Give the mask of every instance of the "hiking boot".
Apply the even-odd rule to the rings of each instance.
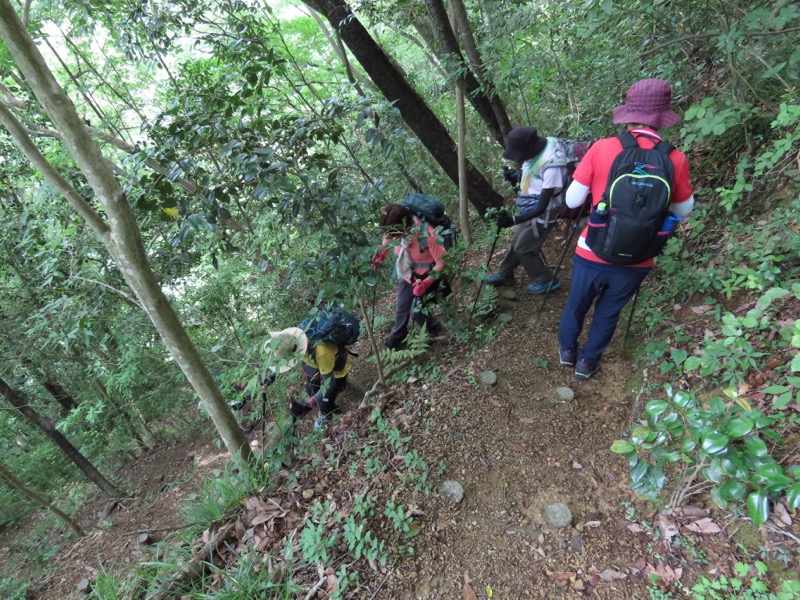
[[[443,332],[443,328],[440,322],[431,323],[430,320],[426,325],[427,330],[429,334],[434,337],[440,336]]]
[[[511,286],[515,285],[515,278],[511,275],[505,275],[500,273],[496,273],[488,276],[485,280],[487,284],[495,286]]]
[[[289,405],[289,410],[291,414],[295,419],[299,419],[303,417],[311,408],[311,406],[304,402],[302,403],[298,403],[292,400]]]
[[[383,348],[391,350],[396,350],[403,342],[404,338],[392,336],[388,336],[383,345]]]
[[[570,367],[574,367],[576,362],[576,351],[573,349],[569,349],[561,348],[559,351],[559,357],[561,366]]]
[[[589,380],[599,369],[599,362],[587,359],[578,359],[575,371],[575,375],[578,379],[585,380]]]
[[[331,416],[320,413],[314,420],[313,428],[318,431],[325,429],[325,428]]]
[[[532,294],[537,295],[545,294],[551,292],[553,292],[561,288],[561,284],[559,280],[554,278],[547,282],[541,283],[533,283],[527,286],[527,291]]]

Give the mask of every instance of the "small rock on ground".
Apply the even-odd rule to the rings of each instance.
[[[554,503],[547,506],[542,513],[543,518],[548,525],[557,528],[561,528],[569,525],[572,521],[572,514],[569,508],[565,504],[559,503]]]
[[[494,372],[490,371],[483,371],[479,376],[480,381],[482,385],[489,386],[494,386],[497,382],[497,376]]]
[[[459,482],[451,480],[446,480],[440,485],[438,494],[454,504],[459,504],[463,501],[464,493],[464,489]]]
[[[569,402],[573,401],[575,396],[574,392],[571,388],[564,386],[556,388],[555,393],[556,399],[561,402]]]

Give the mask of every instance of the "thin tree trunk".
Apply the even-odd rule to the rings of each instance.
[[[57,382],[53,381],[48,378],[39,381],[62,407],[65,413],[69,413],[72,410],[78,407],[79,403]]]
[[[34,165],[60,192],[96,233],[114,259],[122,275],[141,303],[169,351],[203,402],[228,450],[235,459],[249,460],[253,458],[251,449],[228,405],[199,353],[159,285],[149,265],[134,214],[123,192],[96,145],[87,132],[73,105],[48,68],[37,47],[23,26],[9,0],[0,0],[0,34],[15,62],[62,137],[70,153],[86,178],[108,219],[107,225],[92,206],[69,185],[44,158],[25,133],[24,129],[4,106],[0,105],[0,119],[9,130],[14,141]]]
[[[443,54],[448,55],[447,65],[458,85],[488,128],[497,143],[502,147],[504,143],[504,135],[490,102],[462,55],[442,0],[425,0],[429,15],[438,33],[438,38]]]
[[[125,496],[122,492],[102,475],[71,443],[68,439],[55,428],[51,422],[33,409],[20,393],[10,387],[4,380],[0,377],[0,394],[31,423],[43,431],[82,472],[110,498],[119,498]]]
[[[458,132],[459,187],[459,217],[461,232],[467,245],[472,244],[471,232],[469,226],[468,209],[466,191],[466,119],[464,97],[463,91],[460,86],[456,86],[456,101]],[[451,24],[456,31],[457,26],[455,22]]]
[[[462,0],[449,0],[450,9],[456,25],[454,29],[461,39],[467,58],[472,69],[485,92],[499,125],[505,141],[512,127],[506,110],[493,81],[491,75],[487,73],[482,60],[478,51],[466,10]]]
[[[134,424],[132,419],[126,409],[122,406],[118,404],[108,391],[106,387],[99,379],[95,378],[93,382],[93,386],[108,405],[112,408],[114,412],[118,413],[123,423],[129,434],[137,443],[140,447],[145,448],[149,447],[136,426]]]
[[[0,461],[0,480],[4,480],[11,488],[15,489],[40,506],[48,510],[54,514],[74,531],[78,536],[82,537],[84,533],[77,523],[73,519],[53,505],[52,501],[26,486],[12,475],[6,466]]]
[[[323,14],[333,26],[339,29],[342,39],[368,75],[388,100],[394,103],[406,123],[452,181],[458,186],[458,161],[455,143],[447,130],[416,90],[414,90],[403,75],[358,20],[346,6],[343,0],[304,0],[306,4]],[[503,206],[504,199],[477,169],[468,162],[467,167],[468,177],[469,199],[482,216],[488,208]]]

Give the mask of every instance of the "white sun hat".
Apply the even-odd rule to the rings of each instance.
[[[271,332],[263,347],[265,354],[267,354],[270,366],[281,373],[291,370],[306,353],[308,346],[308,339],[304,331],[298,327],[291,327],[278,332]]]

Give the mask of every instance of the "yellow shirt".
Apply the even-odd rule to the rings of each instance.
[[[313,368],[318,370],[323,377],[329,375],[333,372],[334,378],[343,378],[351,371],[351,360],[349,354],[345,354],[346,358],[344,367],[339,371],[334,371],[337,355],[339,352],[339,346],[330,342],[318,342],[315,348],[305,355],[303,362]]]

